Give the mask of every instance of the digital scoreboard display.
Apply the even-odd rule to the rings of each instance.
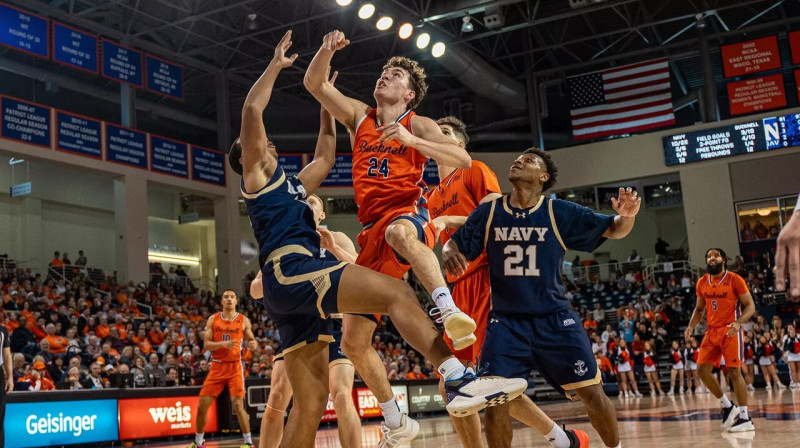
[[[663,141],[666,165],[676,165],[781,148],[796,146],[800,146],[800,114],[791,114],[775,117],[769,117],[748,122],[663,137]]]

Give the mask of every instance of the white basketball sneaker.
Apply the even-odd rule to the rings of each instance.
[[[456,307],[435,307],[430,310],[430,316],[439,315],[436,320],[437,323],[442,323],[448,336],[453,341],[455,350],[460,350],[473,344],[476,340],[473,334],[476,328],[476,324],[474,320]]]
[[[391,429],[386,426],[384,421],[381,424],[381,429],[382,437],[378,444],[378,448],[392,448],[403,444],[407,444],[417,437],[420,427],[418,422],[404,414],[401,419],[401,426],[395,429]]]
[[[462,417],[470,415],[488,407],[500,405],[509,402],[523,393],[528,387],[527,381],[520,378],[506,378],[490,376],[477,376],[471,368],[466,368],[462,377],[445,380],[446,399],[447,403],[446,408],[451,415]]]

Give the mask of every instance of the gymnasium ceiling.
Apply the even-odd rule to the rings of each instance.
[[[670,59],[674,102],[683,108],[678,121],[697,122],[696,91],[704,83],[698,50],[698,33],[710,36],[711,59],[718,85],[723,85],[717,45],[800,28],[800,1],[788,0],[373,0],[378,12],[370,21],[357,18],[358,7],[365,1],[357,0],[342,8],[333,0],[4,0],[13,5],[122,42],[184,65],[185,101],[177,102],[143,91],[136,91],[140,109],[154,109],[142,119],[154,121],[168,108],[176,111],[177,121],[208,130],[217,121],[220,78],[225,74],[234,130],[238,124],[236,116],[246,92],[271,59],[275,44],[289,27],[294,30],[294,51],[300,54],[298,61],[278,80],[273,108],[280,109],[302,105],[316,113],[313,100],[302,87],[302,75],[328,30],[342,29],[353,43],[334,58],[333,66],[341,72],[337,88],[370,103],[374,83],[385,59],[401,53],[420,60],[429,72],[429,97],[423,110],[431,114],[458,113],[477,131],[530,133],[530,112],[515,109],[465,83],[464,78],[446,69],[447,58],[434,59],[428,50],[416,49],[413,37],[407,41],[397,38],[397,24],[410,21],[448,46],[447,56],[476,57],[497,71],[488,83],[510,82],[529,87],[535,78],[546,130],[552,140],[568,144],[569,121],[562,104],[568,101],[565,77],[664,55]],[[17,76],[29,66],[27,76],[91,96],[119,92],[118,83],[2,48],[0,52],[0,70],[12,65]],[[298,131],[298,119],[273,122],[274,132],[287,134]],[[377,31],[374,20],[384,13],[393,17],[396,25],[389,31]],[[463,16],[470,15],[474,30],[468,33],[461,32]],[[487,26],[483,19],[493,15],[499,23]],[[299,123],[315,135],[315,124]],[[781,51],[788,55],[786,40],[781,38]],[[792,71],[784,56],[784,72]]]

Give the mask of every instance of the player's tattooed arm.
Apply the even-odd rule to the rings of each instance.
[[[684,335],[686,340],[690,340],[695,328],[699,323],[703,316],[705,311],[706,305],[705,299],[701,295],[697,295],[697,302],[692,314],[689,324],[685,330]]]
[[[618,198],[611,197],[612,207],[617,213],[611,226],[604,232],[603,236],[610,239],[620,239],[628,235],[634,226],[635,217],[640,208],[641,200],[637,192],[628,187],[627,189],[623,188],[619,188],[619,193]]]

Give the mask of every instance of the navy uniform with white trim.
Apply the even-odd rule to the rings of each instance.
[[[328,315],[337,312],[337,291],[342,272],[347,263],[321,258],[319,250],[320,238],[316,230],[313,213],[307,201],[307,194],[298,176],[287,176],[279,165],[266,186],[257,192],[247,193],[242,182],[242,192],[254,233],[259,245],[259,261],[263,277],[264,306],[275,322],[281,337],[281,352],[284,354],[316,341],[334,342]]]
[[[492,295],[492,305],[487,332],[481,355],[481,364],[490,374],[511,378],[528,378],[531,370],[538,370],[555,389],[570,396],[568,391],[600,383],[601,376],[580,318],[572,309],[561,280],[562,267],[566,249],[592,252],[605,241],[603,234],[612,224],[614,217],[597,214],[586,208],[570,202],[542,197],[533,208],[519,209],[510,205],[509,195],[481,205],[469,216],[465,225],[454,234],[452,239],[468,260],[475,260],[486,247]]]

